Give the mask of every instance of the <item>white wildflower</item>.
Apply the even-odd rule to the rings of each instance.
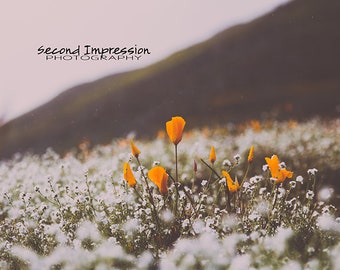
[[[225,228],[231,229],[237,226],[237,217],[236,215],[228,214],[227,215],[223,215],[222,222],[222,226]]]
[[[324,188],[319,191],[317,196],[319,201],[321,201],[328,202],[332,197],[334,193],[334,189],[332,188]]]
[[[123,227],[125,231],[130,232],[132,232],[138,229],[139,223],[138,219],[134,218],[133,218],[131,219],[130,219],[125,223]]]
[[[292,189],[294,189],[296,186],[296,181],[290,181],[289,184]]]
[[[299,182],[297,183],[303,184],[303,177],[300,175],[296,177],[296,182]]]
[[[152,253],[151,253],[148,251],[146,251],[139,257],[138,262],[138,269],[150,269],[153,262],[153,258]]]
[[[161,214],[161,219],[165,222],[169,223],[170,222],[174,219],[174,216],[172,212],[168,209],[164,210],[163,210]]]
[[[255,240],[259,239],[260,235],[258,231],[255,231],[251,232],[250,236],[249,236],[252,241],[257,241]]]
[[[229,268],[231,270],[248,269],[250,268],[251,258],[249,254],[245,254],[247,255],[240,255],[233,258]]]
[[[286,192],[286,191],[283,187],[279,187],[278,190],[278,195],[277,193],[278,198],[281,198],[285,196]]]
[[[314,198],[314,192],[312,190],[308,190],[306,193],[306,198],[310,200]]]
[[[259,194],[261,195],[268,189],[265,187],[263,187],[259,189]]]
[[[95,240],[96,241],[101,239],[99,238],[101,238],[97,228],[94,223],[93,223],[89,221],[84,221],[79,227],[77,230],[77,236],[80,240],[89,239]]]
[[[291,260],[287,262],[286,262],[284,266],[280,269],[283,270],[300,270],[302,269],[301,265],[297,262],[295,261],[291,261]]]
[[[195,233],[199,234],[203,232],[205,228],[205,225],[203,221],[201,220],[195,220],[195,222],[193,224],[193,229]]]
[[[154,167],[160,165],[160,161],[155,161],[157,160],[153,161],[152,167]]]
[[[202,180],[201,184],[202,186],[206,186],[208,182],[207,180]]]
[[[310,175],[314,175],[312,176],[317,175],[315,174],[319,171],[315,168],[311,169],[308,169],[307,173]]]
[[[326,214],[322,214],[322,215],[318,217],[317,222],[318,225],[321,230],[328,231],[333,231],[340,232],[340,225],[335,219],[332,215]]]
[[[277,178],[271,177],[270,180],[271,182],[275,183],[277,180]]]
[[[264,199],[262,202],[261,200],[257,206],[257,210],[258,212],[261,216],[265,216],[268,215],[268,214],[270,210],[270,205],[268,201],[264,201]]]
[[[185,228],[189,226],[190,224],[190,223],[189,219],[185,219],[182,224],[182,227]]]
[[[239,154],[235,154],[237,155],[234,155],[233,159],[235,160],[236,164],[240,164],[239,163],[241,159],[241,156]]]
[[[231,167],[232,165],[231,161],[227,159],[225,159],[224,161],[223,159],[222,165],[226,167]]]
[[[281,169],[287,168],[286,167],[286,166],[285,162],[281,162],[279,165]]]
[[[225,185],[226,183],[226,178],[221,178],[219,181],[220,186],[221,185]]]
[[[288,228],[284,228],[280,227],[277,232],[277,234],[271,237],[266,237],[264,240],[264,246],[267,249],[273,250],[277,255],[281,255],[285,250],[287,248],[286,244],[289,239],[293,234],[293,233],[292,229]]]

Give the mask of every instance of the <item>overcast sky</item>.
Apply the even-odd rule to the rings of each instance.
[[[163,0],[124,1],[108,0],[92,1],[88,0],[58,1],[38,0],[22,1],[14,0],[8,1],[0,0],[0,31],[1,35],[0,50],[0,117],[4,115],[8,119],[18,116],[49,100],[70,87],[100,78],[104,76],[122,71],[144,67],[193,44],[207,39],[228,27],[251,20],[269,11],[288,0],[222,0],[216,1],[182,0]],[[38,55],[39,46],[58,48],[66,47],[75,49],[78,45],[82,46],[89,45],[100,48],[107,47],[128,47],[135,46],[148,48],[152,54],[142,56],[139,60],[86,61],[82,60],[46,60],[45,55]]]

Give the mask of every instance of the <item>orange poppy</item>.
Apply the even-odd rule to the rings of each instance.
[[[275,182],[277,184],[284,182],[286,178],[292,178],[293,174],[293,172],[291,171],[289,171],[285,168],[281,169],[280,167],[280,163],[279,159],[277,155],[274,155],[270,158],[266,157],[265,160],[268,165],[269,169],[271,173],[271,177],[276,179]]]
[[[216,161],[216,155],[214,146],[212,146],[211,149],[209,157],[210,162],[213,163]]]
[[[232,179],[229,173],[228,172],[223,170],[222,173],[222,175],[226,178],[226,182],[229,190],[231,192],[229,193],[234,193],[238,191],[240,188],[237,178],[234,182]]]
[[[137,159],[138,157],[141,152],[136,146],[132,140],[130,140],[130,144],[131,150],[132,155],[136,157]]]
[[[127,182],[129,186],[134,188],[137,183],[136,179],[133,174],[130,166],[129,163],[125,162],[124,164],[123,173],[124,178]]]
[[[254,148],[253,144],[250,148],[248,156],[248,163],[251,163],[253,161],[254,155]]]
[[[163,167],[159,166],[156,166],[149,170],[148,175],[152,182],[156,184],[159,189],[160,193],[164,195],[168,193],[167,180],[168,182],[168,175]]]
[[[182,139],[182,134],[186,123],[184,119],[180,116],[175,116],[177,117],[172,117],[172,120],[166,122],[166,130],[169,137],[173,144],[174,143],[176,146]]]

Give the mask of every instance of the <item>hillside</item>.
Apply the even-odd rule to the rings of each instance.
[[[81,85],[68,90],[50,102],[0,127],[0,157],[10,157],[14,152],[31,150],[35,152],[42,152],[51,145],[57,152],[63,152],[76,145],[84,138],[89,139],[93,144],[109,142],[114,137],[124,136],[133,130],[140,136],[153,136],[159,128],[159,123],[175,114],[183,115],[190,123],[190,128],[216,124],[224,124],[228,121],[236,122],[254,118],[305,119],[316,115],[330,117],[337,116],[336,108],[339,104],[340,71],[340,32],[338,31],[340,6],[340,2],[333,0],[326,3],[316,0],[296,0],[252,22],[227,29],[211,39],[182,51],[158,63],[143,69],[109,76],[94,82]]]

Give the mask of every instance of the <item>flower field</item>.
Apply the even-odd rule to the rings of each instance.
[[[238,126],[229,124],[216,129],[186,130],[186,121],[181,117],[174,117],[170,120],[160,124],[160,132],[154,140],[142,141],[132,135],[114,140],[110,145],[89,147],[89,142],[84,141],[74,150],[61,157],[50,148],[43,155],[17,154],[12,160],[0,161],[0,269],[97,269],[301,269],[337,269],[340,264],[340,238],[339,198],[336,181],[339,176],[340,152],[340,119],[328,121],[312,120],[303,123],[291,122],[263,122],[253,121]]]

